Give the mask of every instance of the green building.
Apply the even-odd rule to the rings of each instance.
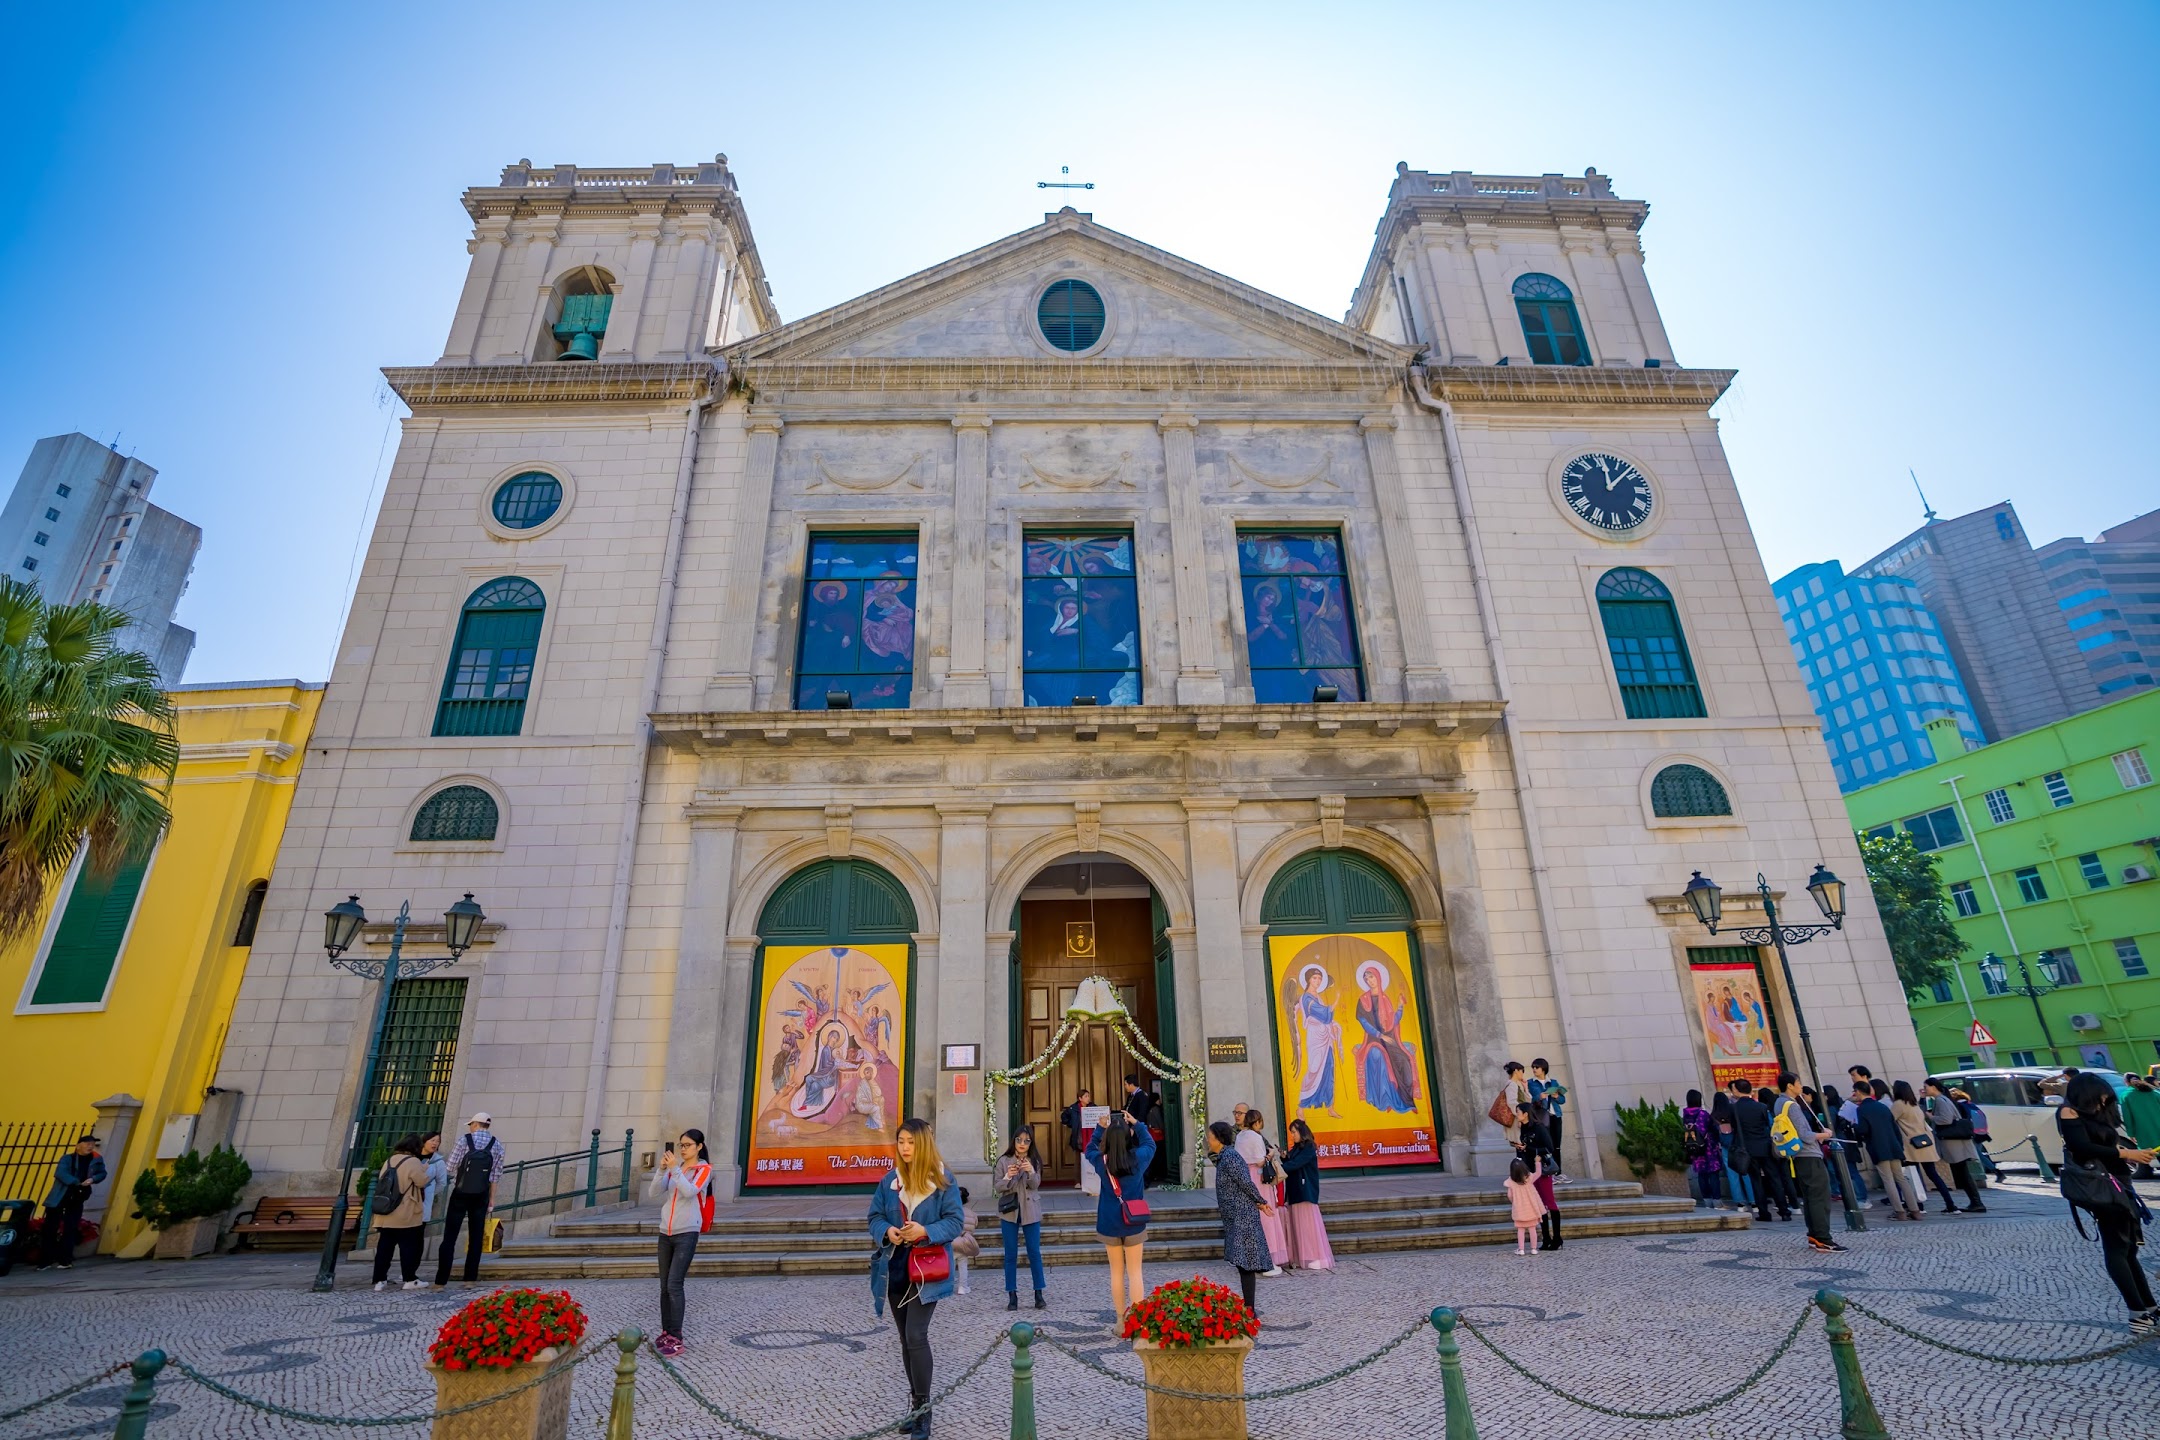
[[[1855,829],[1878,835],[1902,828],[1936,858],[1958,930],[1972,948],[1958,962],[1955,976],[1910,1004],[1921,1048],[1930,1068],[2057,1063],[2142,1071],[2160,1061],[2160,825],[2160,693],[2144,693],[1990,745],[1967,750],[1951,722],[1929,724],[1936,762],[1845,796]],[[1992,1060],[1967,1039],[1975,1017],[1998,1041]],[[2027,984],[2047,992],[2035,998],[2019,992]]]

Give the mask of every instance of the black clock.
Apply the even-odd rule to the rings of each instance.
[[[1618,534],[1637,529],[1649,520],[1656,500],[1649,479],[1634,464],[1608,453],[1590,452],[1574,457],[1563,469],[1560,480],[1562,499],[1579,518],[1601,530]]]

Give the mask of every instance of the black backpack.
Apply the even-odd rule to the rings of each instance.
[[[454,1192],[463,1195],[484,1195],[490,1186],[494,1143],[492,1139],[487,1147],[469,1145],[467,1154],[461,1159],[454,1181]]]
[[[1684,1158],[1691,1160],[1701,1158],[1707,1154],[1708,1148],[1707,1140],[1699,1126],[1690,1122],[1683,1122],[1681,1141],[1681,1147]]]
[[[395,1212],[403,1202],[404,1189],[399,1163],[394,1159],[387,1163],[378,1176],[370,1196],[370,1210],[376,1216],[386,1216]]]

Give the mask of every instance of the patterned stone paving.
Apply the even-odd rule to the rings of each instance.
[[[1674,1408],[1721,1392],[1749,1373],[1817,1287],[1832,1285],[1934,1337],[1982,1350],[2031,1356],[2079,1354],[2125,1339],[2124,1316],[2093,1245],[2080,1242],[2051,1190],[2027,1181],[1987,1192],[1993,1214],[1873,1228],[1840,1256],[1809,1253],[1796,1220],[1743,1234],[1576,1241],[1557,1254],[1519,1259],[1510,1248],[1346,1258],[1337,1274],[1262,1282],[1266,1328],[1247,1375],[1255,1389],[1318,1375],[1373,1349],[1439,1303],[1463,1308],[1525,1365],[1578,1393],[1617,1407]],[[368,1415],[429,1409],[423,1347],[462,1292],[370,1293],[358,1265],[335,1296],[307,1294],[311,1257],[235,1257],[177,1265],[106,1263],[0,1280],[0,1412],[155,1343],[243,1390],[296,1407]],[[857,1280],[692,1281],[685,1370],[717,1401],[770,1430],[811,1440],[862,1430],[905,1409],[895,1341]],[[2160,1345],[2068,1370],[1989,1365],[1927,1349],[1855,1317],[1861,1359],[1893,1436],[2001,1440],[2160,1435]],[[1835,1388],[1818,1318],[1754,1391],[1699,1418],[1656,1424],[1597,1416],[1530,1386],[1466,1339],[1463,1358],[1481,1430],[1490,1437],[1731,1437],[1818,1440],[1837,1431]],[[1252,1408],[1257,1440],[1436,1432],[1439,1370],[1424,1335],[1373,1367],[1317,1393]],[[1043,1436],[1136,1440],[1145,1433],[1143,1396],[1044,1352],[1036,1371]],[[327,1435],[334,1432],[239,1409],[173,1378],[161,1384],[151,1437]],[[1134,1360],[1106,1336],[1105,1272],[1098,1267],[1057,1270],[1043,1330],[1137,1375]],[[944,1375],[978,1355],[1007,1324],[994,1254],[976,1265],[974,1294],[942,1305],[932,1330]],[[1010,1374],[1001,1355],[967,1391],[938,1410],[938,1436],[1005,1436]],[[0,1430],[41,1440],[109,1435],[121,1387],[110,1383]],[[726,1434],[648,1364],[639,1386],[641,1438]],[[571,1283],[601,1333],[655,1318],[654,1283],[614,1280]],[[609,1392],[608,1362],[594,1361],[577,1377],[571,1435],[596,1435]],[[1158,1266],[1153,1282],[1191,1268]],[[415,1425],[372,1433],[420,1436]]]

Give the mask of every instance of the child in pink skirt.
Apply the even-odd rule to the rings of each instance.
[[[1546,1207],[1540,1196],[1537,1181],[1543,1174],[1536,1161],[1527,1166],[1520,1158],[1511,1162],[1510,1174],[1505,1186],[1509,1199],[1519,1255],[1535,1253],[1532,1245],[1539,1235],[1541,1221],[1546,1213]]]

